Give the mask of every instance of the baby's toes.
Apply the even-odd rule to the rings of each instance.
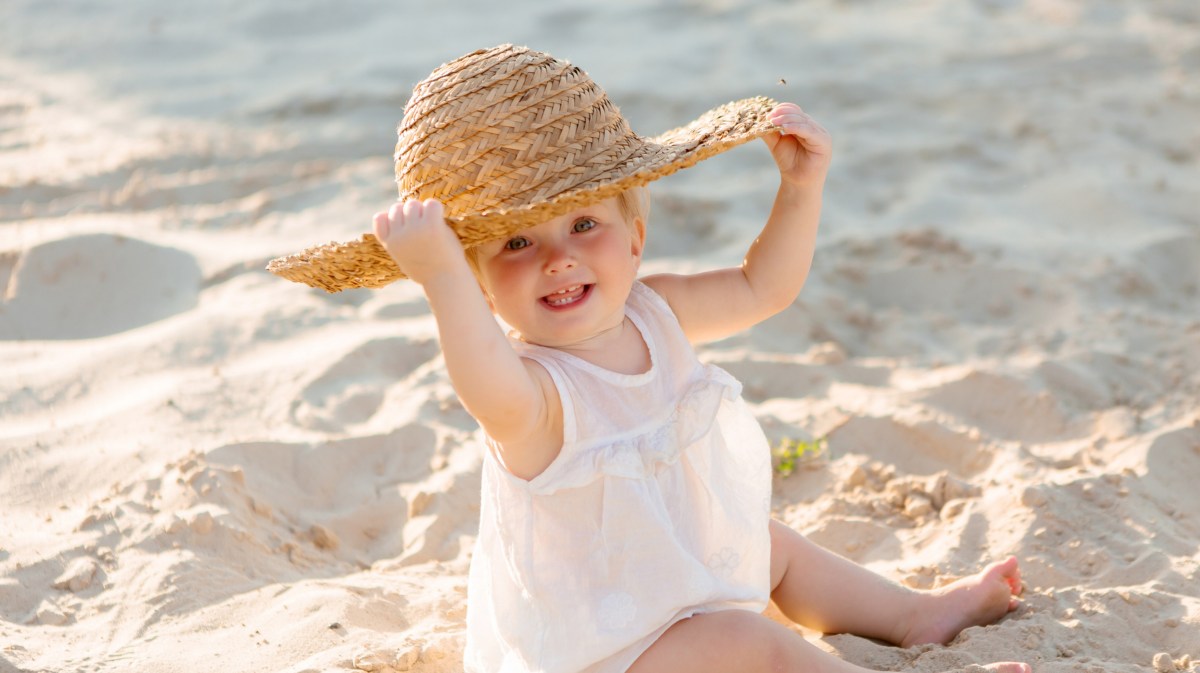
[[[1023,587],[1019,578],[1009,577],[1004,579],[1009,587],[1012,594],[1015,595],[1019,595],[1022,593]]]

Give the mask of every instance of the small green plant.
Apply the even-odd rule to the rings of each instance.
[[[829,456],[827,438],[821,437],[810,440],[800,440],[784,437],[772,452],[775,459],[775,471],[782,476],[790,476],[797,468],[812,469],[828,463]]]

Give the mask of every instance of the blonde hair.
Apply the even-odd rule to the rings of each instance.
[[[627,223],[631,225],[636,219],[640,218],[645,222],[648,218],[650,205],[648,189],[644,186],[638,186],[620,192],[617,196],[619,208]]]
[[[645,222],[648,216],[650,207],[648,190],[643,186],[638,186],[621,191],[615,197],[620,212],[627,226],[632,228],[635,221],[640,218]],[[482,281],[479,264],[479,245],[466,248],[465,253],[468,263],[477,279]]]

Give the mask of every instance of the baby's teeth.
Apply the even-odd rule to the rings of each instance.
[[[548,303],[557,306],[575,302],[581,298],[576,296],[568,297],[561,295],[572,294],[582,291],[583,285],[576,285],[555,292],[545,296],[544,300]]]

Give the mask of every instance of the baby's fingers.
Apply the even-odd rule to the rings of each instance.
[[[423,203],[416,199],[410,199],[401,204],[401,210],[405,219],[414,221],[420,218],[423,210]]]
[[[405,201],[393,203],[386,212],[376,213],[373,218],[373,229],[376,236],[387,248],[419,240],[427,240],[431,236],[437,237],[447,235],[452,237],[452,233],[446,226],[443,217],[444,209],[441,203],[433,199],[429,199],[423,202],[415,199],[409,199]]]
[[[826,130],[814,120],[806,115],[792,116],[782,117],[775,122],[779,128],[781,134],[793,136],[807,148],[811,150],[818,150],[826,149],[832,144],[831,138]]]
[[[431,198],[422,202],[424,216],[433,219],[443,219],[444,213],[444,207],[441,201]]]
[[[790,132],[800,132],[803,130],[814,130],[821,128],[812,117],[795,107],[796,112],[785,112],[778,108],[767,117],[773,123],[782,130]]]
[[[373,232],[377,239],[384,241],[388,239],[391,232],[389,212],[378,212],[373,217]]]
[[[405,217],[405,203],[399,201],[394,203],[389,207],[388,214],[389,219],[395,229],[403,224]]]
[[[781,125],[799,120],[811,119],[797,104],[785,103],[777,106],[768,113],[768,119],[777,125]]]
[[[776,105],[768,114],[769,117],[773,117],[780,114],[799,113],[803,113],[803,110],[797,104],[789,102],[784,102]]]
[[[399,208],[399,212],[406,222],[414,224],[427,221],[432,222],[443,220],[444,210],[443,204],[436,199],[429,198],[424,200],[410,199],[401,204],[394,204],[393,209]],[[393,221],[397,216],[393,214]]]

